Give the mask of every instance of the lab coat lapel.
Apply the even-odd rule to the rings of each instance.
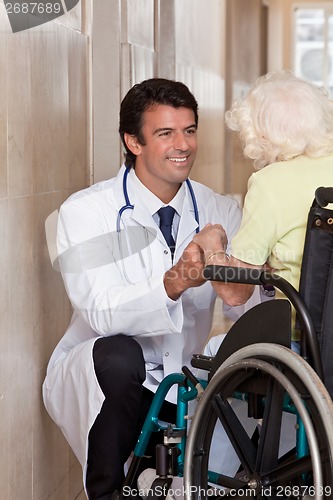
[[[122,215],[122,221],[124,222],[129,219],[131,219],[148,229],[152,228],[154,233],[163,246],[168,247],[166,242],[158,226],[155,222],[148,209],[136,195],[133,189],[130,188],[130,182],[128,182],[128,187],[130,202],[134,207],[133,210],[129,209],[124,211]],[[175,256],[181,254],[194,235],[198,224],[195,218],[193,204],[187,185],[186,186],[186,192],[177,236],[176,247],[176,252]],[[121,167],[116,179],[115,188],[115,196],[119,210],[125,203],[123,191],[123,179],[125,168]]]
[[[127,187],[130,204],[133,205],[133,209],[124,210],[121,218],[123,223],[131,225],[131,220],[145,228],[150,232],[153,238],[157,237],[163,244],[167,245],[158,227],[148,209],[131,185],[130,179],[128,177]],[[121,169],[117,177],[117,180],[115,186],[116,193],[115,194],[119,211],[126,201],[123,192],[123,177],[125,169]]]
[[[188,188],[186,187],[186,195],[184,201],[177,237],[175,257],[181,254],[194,235],[198,224],[195,218],[193,204]],[[136,201],[134,196],[134,208],[132,212],[128,210],[127,213],[133,217],[131,218],[138,223],[148,228],[153,228],[154,231],[157,231],[156,238],[160,241],[162,245],[168,248],[168,246],[158,226],[147,209],[140,200]]]
[[[132,219],[136,222],[142,226],[146,227],[149,232],[150,228],[153,228],[154,232],[159,232],[159,229],[152,216],[147,208],[142,202],[140,203],[140,200],[136,200],[132,214]]]
[[[151,234],[152,238],[157,238],[157,239],[165,249],[169,250],[168,245],[158,225],[154,220],[152,216],[146,207],[139,204],[139,201],[135,206],[132,215],[132,219],[141,225],[146,227],[147,231]],[[177,242],[176,245],[177,247]]]
[[[194,211],[193,203],[187,185],[186,188],[186,195],[184,201],[182,213],[180,218],[180,222],[178,232],[176,246],[176,251],[177,255],[179,250],[181,254],[187,245],[192,239],[198,226],[198,224],[195,218]]]
[[[153,227],[156,232],[157,226],[155,223],[148,210],[140,198],[137,196],[135,191],[131,185],[130,176],[128,176],[127,181],[127,189],[129,201],[133,207],[123,211],[122,214],[122,222],[129,221],[129,219],[133,220],[142,226],[149,228]],[[123,165],[117,175],[115,185],[115,190],[114,194],[118,211],[122,209],[125,204],[125,200],[123,182],[125,170]]]

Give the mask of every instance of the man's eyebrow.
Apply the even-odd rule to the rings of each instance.
[[[158,128],[154,131],[153,135],[154,133],[154,135],[160,133],[160,132],[171,131],[175,129],[168,127],[161,127],[163,128]]]
[[[160,127],[162,128],[157,128],[153,133],[153,135],[157,134],[161,132],[172,131],[176,129],[169,127]],[[197,125],[194,123],[184,128],[184,130],[192,129],[193,128],[197,129]]]

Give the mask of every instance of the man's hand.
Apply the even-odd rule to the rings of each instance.
[[[227,242],[227,237],[225,231],[221,225],[217,224],[208,224],[192,239],[200,248],[204,255],[205,261],[205,265],[216,265],[238,267],[257,267],[241,261],[233,257],[226,254]],[[231,306],[237,306],[245,303],[250,297],[254,290],[254,286],[250,285],[233,283],[227,283],[216,281],[211,281],[212,285],[216,292],[225,303]]]
[[[185,249],[180,259],[170,270],[165,273],[164,280],[164,284],[167,295],[173,300],[177,300],[186,289],[201,286],[206,281],[203,275],[203,271],[205,263],[204,255],[199,246],[192,242],[185,248]]]

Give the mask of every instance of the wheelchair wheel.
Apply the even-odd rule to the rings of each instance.
[[[328,392],[314,371],[305,360],[287,348],[274,344],[254,344],[239,350],[229,357],[218,370],[208,385],[197,407],[187,440],[184,471],[185,498],[193,500],[215,496],[237,498],[249,496],[255,498],[333,498],[333,404]],[[237,473],[231,476],[215,465],[211,471],[210,459],[214,445],[213,437],[216,426],[221,424],[240,463]],[[260,410],[260,434],[256,443],[246,431],[241,420],[233,410],[231,402],[238,392],[251,412],[251,399],[256,392],[255,401]],[[302,446],[298,446],[281,455],[280,448],[283,417],[286,411],[297,414],[298,422],[305,432],[306,438]],[[295,429],[295,439],[301,439]],[[255,424],[258,417],[255,411]],[[300,449],[306,450],[299,454]]]

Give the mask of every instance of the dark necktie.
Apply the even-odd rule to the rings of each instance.
[[[170,249],[173,258],[175,247],[175,241],[172,235],[172,223],[175,212],[174,208],[170,206],[162,207],[158,212],[160,219],[160,229]]]

